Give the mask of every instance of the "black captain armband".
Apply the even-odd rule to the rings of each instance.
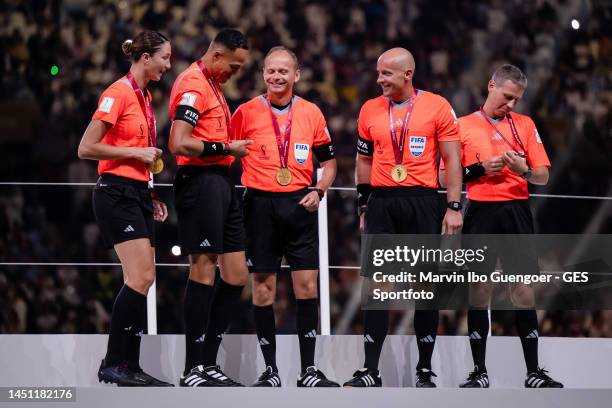
[[[360,154],[367,156],[373,156],[374,150],[374,145],[373,141],[369,141],[364,139],[360,137],[358,137],[357,146],[357,152]]]
[[[199,112],[194,108],[190,106],[186,105],[180,105],[176,108],[173,120],[181,120],[186,122],[192,126],[195,127],[199,119]]]
[[[482,163],[478,162],[463,168],[463,181],[468,182],[476,180],[485,175],[485,169]]]
[[[229,144],[220,142],[214,142],[202,141],[203,145],[203,150],[199,157],[209,157],[222,155],[223,156],[227,156],[229,153]]]
[[[335,158],[334,148],[333,148],[332,142],[317,146],[313,146],[313,152],[319,162],[324,162]]]

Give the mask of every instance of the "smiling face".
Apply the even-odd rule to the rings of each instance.
[[[396,48],[383,53],[379,58],[377,62],[377,83],[381,88],[384,96],[388,97],[394,100],[398,98],[402,99],[403,94],[405,93],[407,88],[410,88],[414,71],[414,61],[411,55],[407,50]]]
[[[488,86],[488,95],[486,103],[490,109],[491,117],[502,117],[514,110],[518,102],[523,96],[525,89],[514,81],[510,80],[504,80],[501,84],[497,84],[494,80],[490,80]]]
[[[159,81],[164,73],[168,71],[171,67],[170,59],[171,55],[171,47],[170,42],[164,42],[161,46],[159,50],[152,55],[145,53],[142,57],[144,61],[145,69],[147,77],[154,81]]]
[[[248,50],[241,48],[237,48],[233,51],[230,50],[224,47],[217,47],[212,54],[212,61],[209,69],[212,76],[221,84],[225,83],[240,70],[247,60],[249,54]]]
[[[296,65],[296,63],[289,53],[283,50],[274,52],[267,57],[264,62],[263,77],[269,94],[275,95],[280,97],[292,93],[294,84],[299,81],[300,75],[300,71]]]

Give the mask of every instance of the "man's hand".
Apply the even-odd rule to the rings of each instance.
[[[485,175],[489,175],[499,173],[503,169],[506,164],[503,160],[502,155],[498,156],[495,156],[481,163],[485,170]]]
[[[157,199],[152,199],[153,205],[153,210],[154,208],[153,214],[154,220],[159,222],[163,222],[167,219],[168,215],[168,212],[167,207],[165,203]]]
[[[509,151],[502,154],[502,159],[505,165],[515,174],[522,175],[528,170],[528,166],[525,159],[513,151]]]
[[[239,141],[234,141],[229,144],[229,154],[237,158],[243,157],[249,154],[249,152],[246,146],[253,144],[253,140],[237,140]]]
[[[303,206],[306,210],[310,212],[314,212],[317,211],[319,204],[320,200],[317,191],[311,191],[303,197],[299,204]]]
[[[463,218],[461,212],[449,209],[448,208],[445,215],[443,221],[441,234],[455,235],[460,231],[463,225]]]

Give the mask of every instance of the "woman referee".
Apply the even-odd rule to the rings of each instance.
[[[149,187],[150,173],[159,173],[163,168],[162,151],[156,147],[155,120],[151,103],[151,96],[146,87],[150,80],[159,81],[164,72],[170,69],[171,46],[168,39],[158,32],[144,30],[132,40],[126,40],[122,46],[123,52],[133,61],[129,73],[116,81],[103,92],[97,109],[81,140],[78,150],[78,158],[99,160],[98,171],[100,177],[93,191],[93,209],[104,241],[108,248],[114,247],[122,265],[124,284],[116,298],[113,307],[107,351],[98,372],[98,380],[123,386],[174,386],[146,374],[139,366],[140,340],[146,322],[146,295],[155,278],[154,259],[154,221],[162,222],[168,217],[167,208]]]

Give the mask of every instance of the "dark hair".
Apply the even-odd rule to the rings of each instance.
[[[139,60],[144,53],[147,53],[151,55],[155,54],[161,47],[164,43],[170,40],[160,33],[155,31],[146,30],[139,33],[132,39],[125,40],[122,45],[122,49],[125,55],[135,62]]]
[[[286,47],[281,45],[282,46],[276,46],[271,48],[268,52],[264,58],[264,61],[273,53],[282,51],[287,53],[291,57],[295,64],[296,70],[300,68],[298,59],[296,54],[291,50]]]
[[[496,86],[500,86],[507,80],[509,80],[520,86],[521,88],[526,89],[528,82],[526,75],[517,67],[513,65],[509,64],[504,64],[496,70],[493,74],[491,79],[496,82]]]
[[[248,42],[244,34],[237,30],[229,28],[225,28],[220,30],[211,43],[218,44],[223,46],[231,51],[234,51],[238,48],[248,50],[249,46]]]

